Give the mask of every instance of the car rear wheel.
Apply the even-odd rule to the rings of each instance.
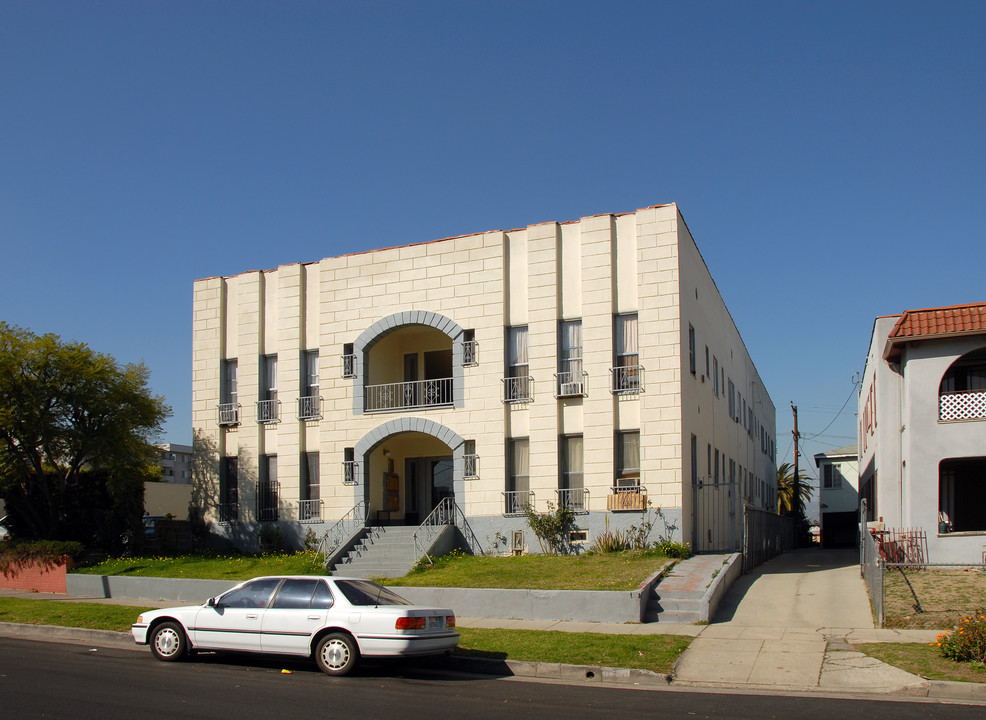
[[[182,627],[176,622],[165,622],[153,628],[150,643],[152,652],[156,658],[162,661],[176,661],[182,659],[188,651],[188,642]]]
[[[331,633],[320,639],[316,646],[314,656],[319,669],[330,675],[339,676],[347,674],[354,669],[359,659],[359,650],[351,637],[342,633]]]

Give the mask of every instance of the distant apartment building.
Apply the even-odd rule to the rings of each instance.
[[[986,304],[978,303],[907,311],[875,319],[859,400],[860,496],[868,501],[868,520],[881,521],[889,528],[922,528],[928,535],[928,558],[933,562],[981,563],[986,539]]]
[[[523,509],[568,506],[577,516],[573,540],[591,543],[599,533],[654,521],[651,537],[691,542],[699,550],[734,550],[740,546],[744,510],[749,507],[767,510],[776,505],[775,407],[676,205],[669,204],[616,215],[600,215],[393,247],[194,283],[193,424],[197,441],[214,453],[213,468],[204,476],[207,517],[219,532],[242,538],[271,522],[296,539],[309,527],[320,534],[345,517],[372,526],[419,525],[440,507],[456,507],[469,522],[468,542],[490,552],[536,548]]]
[[[158,454],[157,463],[162,469],[162,482],[192,485],[193,446],[170,443],[157,444]]]
[[[858,453],[856,444],[819,453],[814,456],[820,482],[819,497],[821,540],[823,547],[855,547],[858,541],[859,514],[858,473]]]

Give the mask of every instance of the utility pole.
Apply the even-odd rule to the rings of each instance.
[[[793,429],[792,433],[794,438],[794,472],[793,487],[792,510],[796,510],[800,503],[800,489],[799,466],[799,441],[798,418],[798,408],[792,401],[791,405],[793,413]]]

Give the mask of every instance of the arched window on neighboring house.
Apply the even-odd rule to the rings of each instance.
[[[939,419],[943,421],[960,420],[979,420],[986,419],[986,348],[981,348],[964,355],[954,362],[942,378],[939,389]]]

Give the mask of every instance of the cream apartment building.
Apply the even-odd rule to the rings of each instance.
[[[441,504],[453,503],[469,523],[468,543],[485,552],[538,551],[522,509],[566,505],[575,511],[579,530],[572,539],[590,544],[598,533],[653,521],[652,535],[693,543],[701,551],[739,548],[744,507],[769,508],[776,506],[775,409],[676,204],[418,243],[198,281],[194,288],[193,419],[195,437],[214,454],[214,467],[200,479],[205,514],[218,532],[240,540],[256,535],[262,523],[277,523],[283,534],[298,540],[308,527],[320,534],[345,517],[373,526],[419,525]]]

